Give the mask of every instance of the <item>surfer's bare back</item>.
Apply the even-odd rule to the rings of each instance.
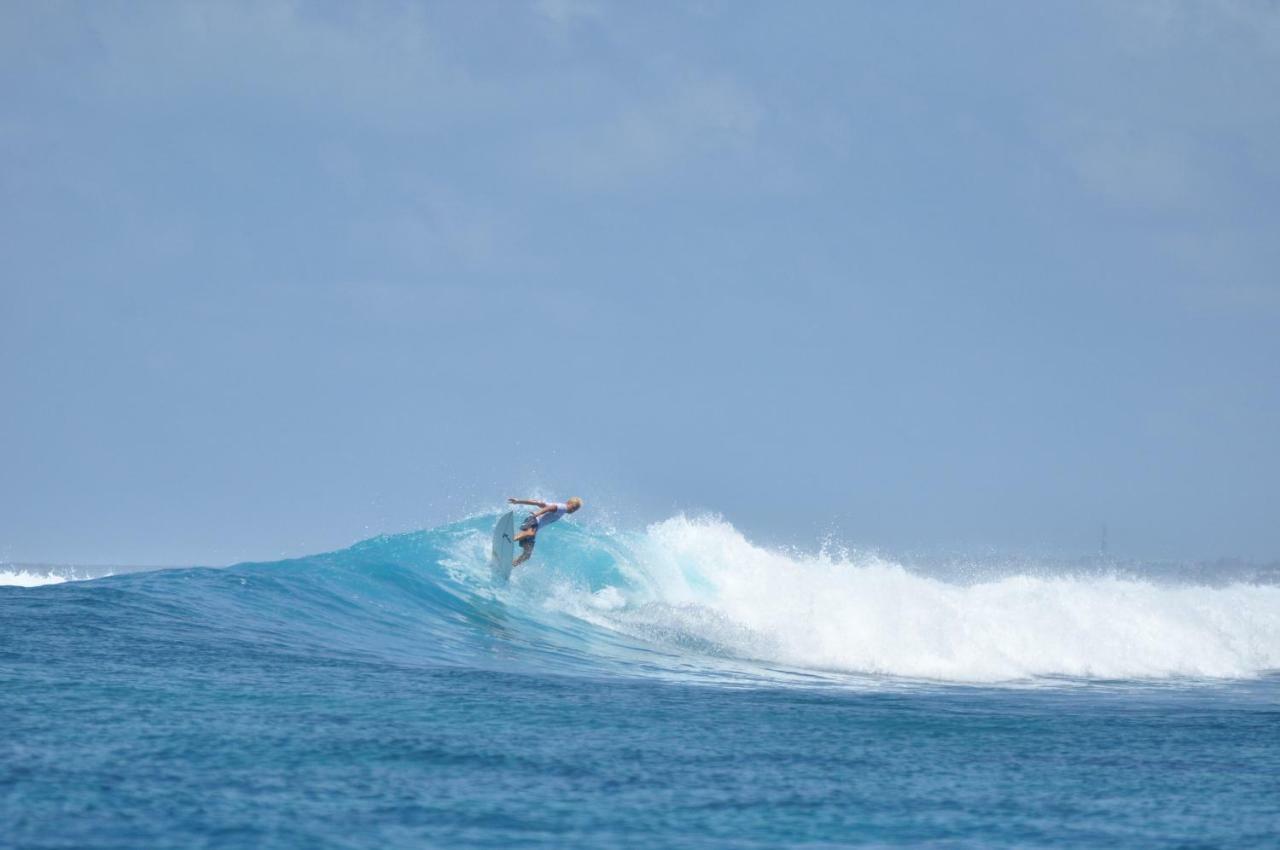
[[[522,522],[519,531],[512,540],[521,547],[522,553],[513,562],[512,567],[521,565],[532,556],[537,534],[540,529],[558,520],[565,515],[574,513],[582,507],[582,500],[573,496],[563,503],[523,499],[509,498],[508,503],[515,505],[526,505],[539,508]]]

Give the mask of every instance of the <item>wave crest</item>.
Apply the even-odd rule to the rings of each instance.
[[[964,584],[923,575],[875,557],[806,556],[755,547],[727,522],[678,517],[654,526],[636,542],[637,561],[628,572],[636,582],[623,603],[602,611],[580,611],[595,623],[646,637],[671,634],[674,642],[718,646],[722,652],[800,668],[967,682],[989,682],[1052,676],[1111,679],[1187,677],[1240,678],[1280,668],[1280,587],[1251,584],[1219,586],[1159,584],[1127,577],[1020,574]]]

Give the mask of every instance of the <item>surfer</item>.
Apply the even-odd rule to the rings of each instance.
[[[536,541],[536,535],[541,528],[558,520],[565,515],[574,513],[582,507],[582,500],[577,497],[571,497],[564,503],[509,498],[508,503],[515,505],[527,505],[539,509],[524,519],[519,531],[512,540],[521,547],[522,553],[513,562],[512,567],[518,566],[531,558]]]

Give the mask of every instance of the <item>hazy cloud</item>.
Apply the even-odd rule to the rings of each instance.
[[[1272,0],[1211,0],[1207,2],[1189,3],[1178,0],[1140,0],[1129,3],[1102,3],[1097,6],[1114,22],[1123,25],[1134,47],[1163,48],[1186,42],[1228,39],[1241,39],[1270,50],[1280,50],[1280,5]]]
[[[282,0],[248,3],[204,3],[188,1],[131,7],[123,14],[118,8],[90,7],[91,26],[100,49],[91,78],[92,87],[113,102],[164,102],[181,109],[193,98],[209,98],[239,105],[281,106],[403,130],[427,125],[441,104],[464,110],[470,101],[478,106],[487,100],[460,62],[449,60],[421,5],[408,3],[327,7]]]
[[[569,26],[581,21],[603,17],[603,9],[600,3],[595,0],[536,0],[533,5],[536,12],[547,20],[558,26]]]
[[[586,188],[617,188],[639,179],[647,179],[671,174],[690,162],[722,155],[749,156],[766,113],[752,93],[728,77],[691,77],[682,79],[656,95],[623,106],[596,124],[550,131],[537,142],[535,156],[541,170],[571,185]]]
[[[1206,188],[1197,176],[1193,142],[1185,136],[1128,125],[1122,122],[1093,120],[1076,122],[1058,135],[1065,142],[1063,151],[1075,175],[1088,190],[1114,204],[1127,208],[1156,211],[1184,210],[1201,199]]]

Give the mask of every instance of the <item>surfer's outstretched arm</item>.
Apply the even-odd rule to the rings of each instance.
[[[539,509],[532,514],[532,518],[537,519],[556,510],[555,505],[537,500],[521,500],[510,498],[508,502],[514,504],[522,504],[536,507]]]

